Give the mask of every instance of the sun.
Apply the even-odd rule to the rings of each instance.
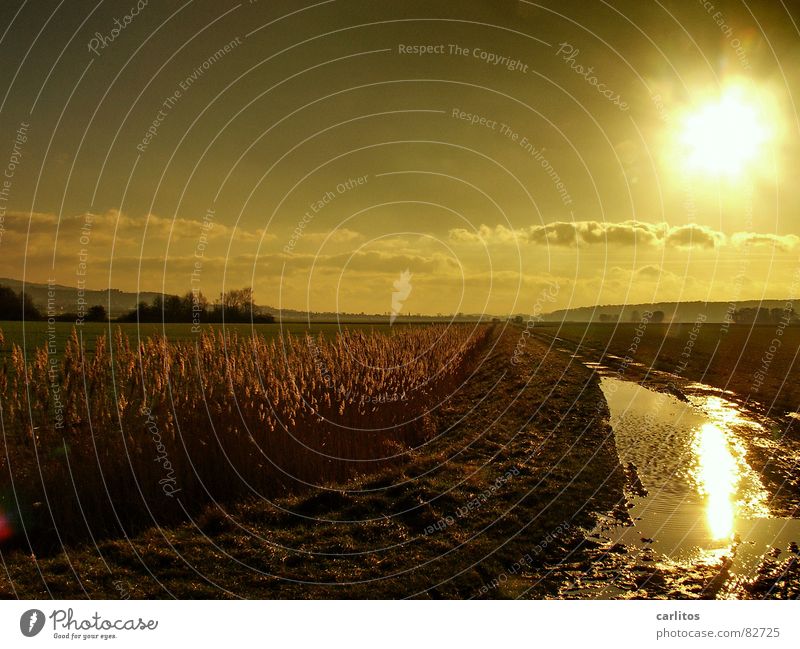
[[[721,178],[736,180],[755,166],[763,162],[767,146],[773,135],[772,124],[758,97],[741,87],[732,87],[725,90],[718,98],[687,112],[682,120],[678,136],[682,162],[687,171],[704,173]]]

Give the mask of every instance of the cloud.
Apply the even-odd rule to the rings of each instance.
[[[688,224],[668,229],[664,242],[668,247],[687,248],[704,248],[711,249],[716,248],[723,244],[726,239],[724,234],[718,231],[713,230],[707,227],[696,224]]]
[[[647,245],[654,245],[664,238],[669,229],[666,224],[652,224],[635,221],[611,222],[583,221],[557,222],[541,226],[533,226],[528,231],[528,240],[533,243],[572,247],[581,244],[615,244],[624,246]]]
[[[345,228],[338,228],[331,232],[314,232],[304,233],[302,238],[307,241],[318,243],[325,242],[329,244],[340,243],[350,243],[364,238],[363,234],[359,232]]]
[[[650,223],[630,220],[619,222],[588,221],[558,222],[513,230],[499,224],[493,228],[483,225],[472,232],[462,228],[450,230],[450,240],[462,242],[501,243],[518,241],[541,245],[568,247],[599,244],[623,246],[663,246],[682,249],[697,248],[713,249],[723,245],[727,239],[723,233],[698,224],[671,226],[666,223]]]
[[[222,213],[206,225],[201,218],[169,218],[152,214],[139,217],[133,217],[116,209],[98,213],[77,213],[61,215],[37,212],[7,212],[0,228],[0,276],[19,278],[26,276],[29,281],[44,281],[51,277],[64,284],[73,285],[80,281],[93,288],[112,285],[129,289],[140,279],[144,286],[160,286],[166,281],[172,290],[180,292],[189,286],[190,275],[199,259],[203,260],[203,281],[217,282],[227,268],[233,264],[246,281],[250,276],[241,260],[254,259],[263,230],[236,228],[223,222]],[[263,241],[275,241],[275,236],[267,232]],[[229,260],[223,261],[230,245],[232,251]],[[165,258],[167,271],[173,277],[165,278]]]
[[[522,230],[514,230],[502,225],[498,225],[493,228],[483,224],[476,230],[469,230],[462,228],[457,228],[449,230],[449,238],[453,241],[470,243],[474,242],[493,243],[501,242],[505,243],[512,242],[517,242],[527,237]]]
[[[446,269],[452,272],[458,269],[458,264],[452,257],[439,253],[435,253],[428,255],[396,254],[380,251],[367,251],[351,254],[325,255],[315,256],[317,268],[331,268],[339,271],[377,273],[388,273],[393,276],[397,274],[397,268],[404,269],[408,268],[413,272],[420,273],[425,272],[436,273]]]
[[[792,234],[786,235],[779,235],[767,233],[738,232],[731,236],[731,241],[735,247],[760,246],[764,246],[777,248],[782,251],[789,251],[795,249],[800,243],[800,237]]]
[[[660,267],[650,264],[651,265],[646,265],[640,268],[636,271],[636,274],[643,277],[652,278],[656,278],[660,277],[662,273],[662,269]]]
[[[146,231],[147,240],[170,240],[180,242],[191,241],[193,246],[203,232],[207,238],[226,240],[232,238],[238,242],[256,242],[262,239],[263,230],[247,230],[240,227],[235,228],[221,223],[219,216],[209,221],[210,227],[205,228],[202,218],[194,219],[178,217],[173,218],[150,214],[139,217],[134,217],[113,209],[99,214],[89,213],[58,215],[52,213],[8,212],[4,224],[4,230],[24,234],[43,234],[52,243],[57,230],[61,244],[68,245],[85,232],[89,232],[89,238],[94,242],[101,240],[105,242],[115,239],[125,243],[136,240],[140,243]],[[275,235],[266,233],[265,240],[275,240]]]

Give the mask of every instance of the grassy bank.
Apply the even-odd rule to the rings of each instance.
[[[536,324],[535,332],[547,341],[557,336],[597,356],[613,366],[620,361],[608,358],[608,353],[623,358],[630,356],[634,361],[659,370],[678,374],[683,378],[701,382],[736,393],[739,399],[757,404],[772,414],[779,415],[800,410],[800,326],[779,327],[775,324],[732,324],[725,326],[718,323],[646,324],[567,323],[563,324]]]

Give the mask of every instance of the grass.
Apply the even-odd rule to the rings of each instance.
[[[725,327],[718,323],[648,324],[644,327],[633,323],[605,324],[566,323],[562,324],[537,324],[534,331],[548,341],[557,336],[586,351],[600,356],[613,365],[621,361],[608,358],[609,353],[621,358],[629,356],[636,362],[652,368],[677,374],[684,378],[732,391],[743,401],[756,403],[769,414],[779,415],[800,410],[800,327],[792,325],[779,330],[778,324],[731,324]],[[780,342],[771,354],[770,348],[776,338]],[[635,341],[635,349],[630,348]]]
[[[77,329],[87,353],[93,353],[96,339],[101,336],[111,337],[118,328],[128,339],[136,341],[162,335],[172,342],[184,342],[198,340],[199,334],[192,330],[193,325],[182,323],[143,323],[107,323],[87,322],[77,327],[71,322],[55,322],[51,331],[46,321],[0,321],[0,329],[5,335],[7,353],[10,349],[11,344],[18,344],[27,354],[53,340],[59,353],[64,351],[73,329]],[[285,335],[323,334],[327,338],[333,338],[341,331],[373,331],[379,333],[386,333],[411,326],[423,325],[352,323],[335,324],[291,322],[280,324],[228,324],[224,325],[216,324],[202,325],[200,330],[207,333],[222,330],[242,336],[256,335],[269,339]]]
[[[175,523],[212,502],[230,502],[250,496],[281,496],[383,470],[431,436],[430,410],[459,384],[488,336],[488,326],[400,328],[391,335],[361,331],[286,337],[240,336],[229,331],[205,332],[192,342],[169,342],[161,336],[133,342],[118,328],[112,341],[101,333],[89,353],[74,331],[59,355],[41,347],[25,356],[13,342],[0,372],[3,446],[0,454],[0,510],[16,541],[41,551],[68,542],[130,533],[147,525]]]

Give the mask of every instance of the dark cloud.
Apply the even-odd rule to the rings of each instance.
[[[731,238],[732,243],[738,247],[744,247],[752,245],[759,246],[775,247],[783,251],[790,251],[797,247],[800,242],[800,237],[792,234],[786,235],[780,235],[765,233],[740,232],[733,235]]]
[[[650,278],[656,278],[660,277],[662,273],[662,269],[660,267],[653,265],[647,265],[638,269],[635,273],[639,276]]]
[[[498,226],[493,229],[483,225],[476,231],[471,232],[464,229],[451,230],[450,235],[452,239],[460,241],[502,242],[515,239],[541,245],[568,247],[603,244],[615,246],[666,246],[672,248],[716,248],[726,241],[725,234],[698,224],[671,226],[666,223],[649,223],[638,221],[604,222],[588,221],[558,222],[513,231],[503,226]]]
[[[665,239],[665,244],[670,247],[687,248],[703,248],[712,249],[717,247],[725,241],[725,237],[722,233],[700,225],[694,224],[689,224],[669,229]]]

